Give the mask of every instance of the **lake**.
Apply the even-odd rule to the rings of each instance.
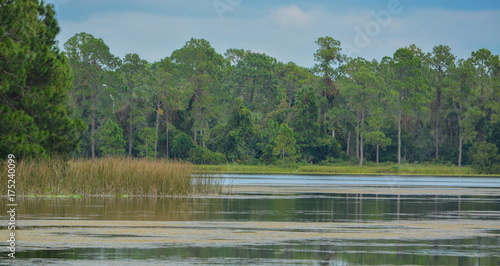
[[[500,179],[484,177],[331,176],[318,175],[222,175],[228,195],[160,198],[141,197],[119,198],[112,197],[73,199],[69,198],[18,198],[18,218],[16,260],[7,258],[7,241],[0,242],[0,265],[31,265],[35,264],[84,265],[95,264],[118,265],[233,265],[237,264],[276,265],[288,264],[309,265],[500,265]],[[1,218],[6,223],[7,199],[2,197]],[[0,234],[6,240],[9,232],[3,225]]]

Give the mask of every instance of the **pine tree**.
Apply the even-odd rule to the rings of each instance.
[[[10,152],[18,158],[52,155],[68,156],[76,148],[83,125],[80,119],[69,119],[67,111],[67,94],[72,82],[71,69],[65,57],[57,48],[55,37],[60,31],[53,6],[34,1],[0,1],[0,8],[0,84],[0,152],[0,159],[4,159]]]
[[[95,159],[97,125],[98,121],[104,117],[104,110],[107,105],[102,99],[110,100],[109,93],[105,91],[111,87],[107,85],[113,76],[113,72],[120,63],[119,59],[114,56],[110,53],[109,48],[102,39],[96,38],[90,34],[82,32],[71,37],[64,45],[68,57],[74,74],[73,89],[71,92],[75,107],[74,108],[80,111],[87,127],[91,131],[87,135],[90,140],[90,156]]]

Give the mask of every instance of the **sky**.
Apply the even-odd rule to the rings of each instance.
[[[500,1],[428,0],[311,0],[307,1],[289,0],[186,0],[182,1],[166,0],[46,0],[45,2],[54,4],[61,30],[57,38],[62,51],[65,42],[77,33],[86,32],[104,40],[113,54],[122,58],[129,53],[135,53],[150,62],[158,61],[171,55],[173,51],[181,48],[192,38],[205,38],[219,54],[223,54],[230,48],[243,49],[266,54],[284,63],[291,61],[302,67],[314,67],[314,54],[318,48],[316,41],[319,37],[329,36],[341,42],[342,52],[349,56],[380,60],[385,56],[392,56],[397,49],[415,44],[425,52],[432,52],[433,46],[448,45],[458,58],[469,58],[472,52],[482,48],[488,49],[495,54],[500,54]]]

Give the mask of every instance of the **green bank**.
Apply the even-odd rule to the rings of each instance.
[[[198,165],[194,166],[196,171],[203,172],[230,173],[253,173],[262,174],[266,173],[273,174],[339,174],[366,175],[421,175],[444,176],[482,176],[471,167],[459,167],[451,165],[427,164],[403,164],[399,166],[395,164],[386,164],[378,166],[370,166],[360,167],[352,165],[297,165],[284,167],[273,165],[245,165],[235,164],[213,165]]]

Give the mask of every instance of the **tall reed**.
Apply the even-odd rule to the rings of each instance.
[[[23,195],[35,194],[40,195],[113,195],[122,194],[156,196],[164,196],[198,194],[213,194],[222,192],[222,184],[219,179],[210,177],[202,173],[198,179],[193,176],[193,165],[186,163],[167,160],[154,160],[109,157],[93,160],[75,160],[65,161],[57,158],[48,161],[40,160],[29,160],[19,161],[16,166],[16,193]],[[7,165],[3,162],[0,167],[2,172],[7,179]],[[1,195],[7,195],[7,185],[0,187]]]

